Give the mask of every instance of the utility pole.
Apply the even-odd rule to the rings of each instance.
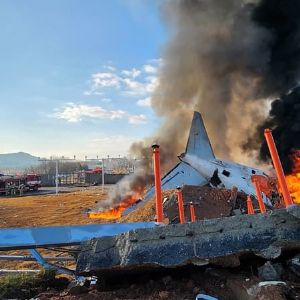
[[[55,170],[56,168],[55,181],[56,191],[56,195],[58,195],[58,175],[59,177],[58,172],[58,160],[55,161],[56,166]]]
[[[39,159],[39,161],[44,162],[55,162],[55,194],[58,195],[59,191],[59,162],[68,161],[74,161],[76,160],[76,156],[75,155],[73,159],[71,159],[62,157],[58,158],[49,157],[51,158],[49,159]]]
[[[105,177],[105,160],[103,157],[102,162],[102,189],[104,192],[104,187],[105,181],[104,183]]]

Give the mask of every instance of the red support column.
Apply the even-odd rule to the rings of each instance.
[[[179,186],[177,189],[178,206],[179,212],[179,214],[180,224],[184,224],[185,223],[184,208],[183,203],[182,190]]]
[[[288,189],[283,170],[282,166],[277,150],[272,134],[272,130],[270,129],[265,129],[264,133],[265,137],[270,153],[276,173],[280,188],[281,191],[284,199],[285,205],[286,207],[290,205],[294,204],[289,192]]]
[[[254,214],[254,210],[252,202],[250,197],[248,194],[247,199],[247,210],[248,214],[254,215],[252,214]]]
[[[159,223],[163,223],[163,208],[162,199],[161,184],[160,165],[160,158],[159,145],[155,144],[153,146],[152,144],[153,152],[153,160],[154,174],[155,184],[156,204],[156,212],[157,222]]]
[[[262,194],[259,184],[255,178],[253,181],[253,183],[255,188],[256,194],[258,201],[259,206],[261,213],[265,213],[266,211],[265,205],[263,201]]]
[[[190,202],[190,214],[191,222],[195,222],[196,220],[195,209],[193,203],[194,202]]]

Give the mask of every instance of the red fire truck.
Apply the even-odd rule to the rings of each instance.
[[[15,194],[17,193],[22,194],[23,192],[30,191],[38,191],[39,187],[41,187],[41,178],[39,175],[35,174],[18,175],[18,176],[5,175],[1,174],[0,177],[0,193],[4,193],[8,195],[11,194]]]
[[[38,190],[41,186],[41,176],[36,174],[28,174],[26,175],[25,176],[25,185],[28,190],[38,191]]]

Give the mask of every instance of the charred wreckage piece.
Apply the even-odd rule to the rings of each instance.
[[[210,263],[220,264],[224,266],[234,266],[239,265],[239,258],[246,254],[254,255],[268,259],[274,259],[280,256],[283,251],[290,250],[300,251],[300,207],[295,205],[285,209],[274,210],[265,214],[247,215],[242,215],[223,218],[206,220],[190,223],[161,226],[149,229],[138,229],[114,236],[95,239],[82,243],[80,252],[77,261],[77,273],[83,275],[97,275],[108,276],[132,271],[136,272],[151,269],[177,267],[191,264],[198,265],[206,265]]]
[[[161,190],[175,190],[178,186],[189,185],[196,185],[200,186],[209,185],[215,188],[224,188],[231,189],[235,186],[238,191],[246,194],[255,196],[256,194],[251,178],[254,176],[259,176],[267,180],[268,176],[262,171],[258,169],[232,162],[217,159],[213,151],[201,114],[195,111],[193,117],[185,152],[178,157],[180,162],[161,179]],[[138,207],[143,205],[154,196],[155,188],[151,187],[147,192],[144,200],[137,204],[126,209],[123,215],[127,215]],[[271,205],[270,199],[264,197],[265,204]]]

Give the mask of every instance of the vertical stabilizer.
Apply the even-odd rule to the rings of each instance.
[[[192,123],[186,148],[186,152],[184,153],[196,156],[203,159],[215,159],[215,157],[205,128],[201,114],[198,112],[194,112]]]

